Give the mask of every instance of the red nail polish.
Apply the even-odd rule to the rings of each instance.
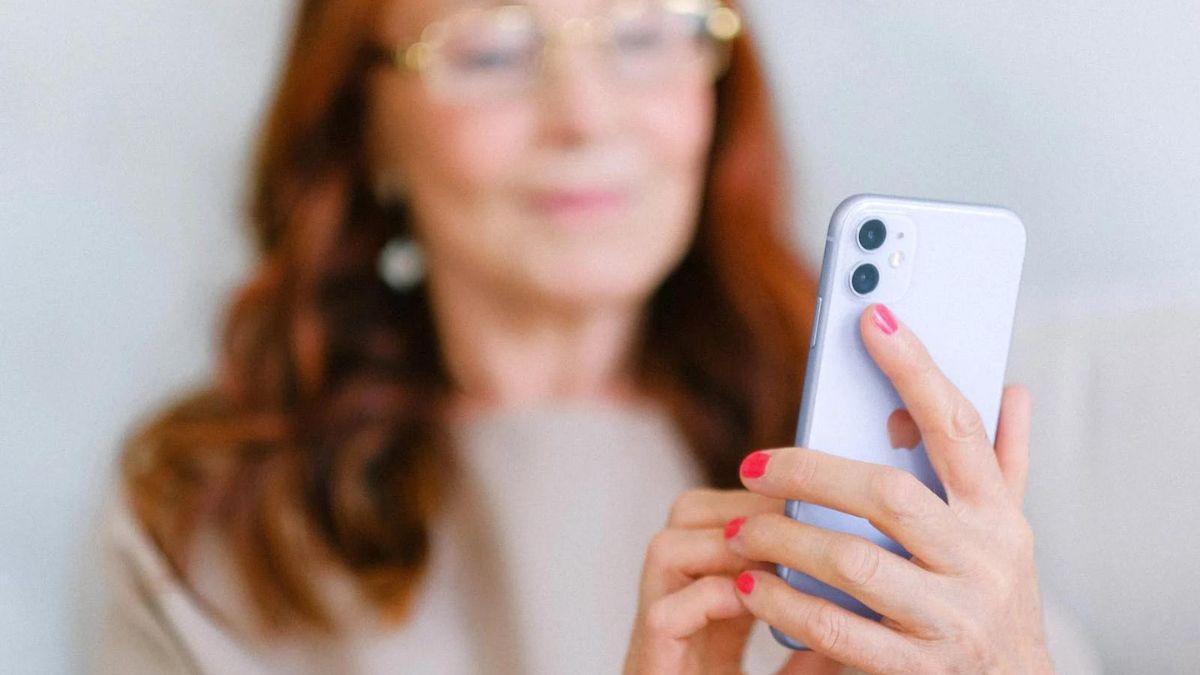
[[[765,472],[765,468],[770,458],[770,454],[760,450],[752,453],[745,457],[740,466],[740,472],[744,477],[755,478],[762,476]]]
[[[753,589],[755,582],[754,577],[748,572],[742,572],[736,579],[735,583],[737,590],[744,594],[749,594]]]
[[[724,529],[724,538],[729,539],[735,536],[746,519],[746,517],[737,517],[728,522]]]
[[[872,314],[872,320],[875,325],[886,334],[890,335],[896,332],[898,328],[898,323],[888,308],[883,304],[876,304],[873,309]]]

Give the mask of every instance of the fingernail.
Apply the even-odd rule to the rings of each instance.
[[[760,450],[752,453],[745,457],[740,466],[740,472],[743,476],[751,478],[757,478],[764,474],[767,463],[770,458],[770,454]]]
[[[749,594],[753,589],[755,582],[754,577],[748,572],[742,572],[736,579],[735,584],[738,591],[744,594]]]
[[[890,335],[896,332],[898,328],[898,323],[888,308],[883,304],[876,304],[873,309],[872,314],[872,320],[875,325],[886,334]]]
[[[728,522],[724,529],[724,536],[726,539],[730,539],[735,536],[746,519],[746,517],[737,517]]]

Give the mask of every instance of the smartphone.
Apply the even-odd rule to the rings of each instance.
[[[875,195],[854,195],[836,208],[829,226],[795,442],[800,446],[863,461],[894,466],[909,471],[945,501],[945,492],[915,434],[889,433],[889,416],[905,404],[865,350],[858,327],[860,314],[869,303],[883,302],[919,336],[940,368],[982,415],[989,437],[994,441],[1025,249],[1025,228],[1016,213],[1000,207]],[[808,524],[861,536],[907,558],[909,553],[862,518],[814,504],[789,499],[784,510],[788,516]],[[864,617],[879,620],[878,614],[850,595],[794,569],[777,564],[777,574],[797,590],[829,600]],[[772,627],[776,640],[793,649],[808,649],[799,641]]]

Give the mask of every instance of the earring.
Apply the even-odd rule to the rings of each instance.
[[[377,272],[382,280],[390,287],[397,291],[405,291],[419,284],[424,276],[425,269],[423,251],[414,237],[401,235],[394,237],[387,241],[380,251],[377,261]],[[375,173],[372,187],[376,202],[386,207],[402,205],[406,192],[399,170],[380,170]]]
[[[377,271],[382,280],[394,290],[404,291],[412,288],[420,283],[425,273],[424,257],[422,249],[415,239],[409,236],[398,236],[391,239],[382,247],[377,262]]]

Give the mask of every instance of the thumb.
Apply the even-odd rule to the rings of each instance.
[[[1032,411],[1031,396],[1029,391],[1024,385],[1017,384],[1004,387],[996,435],[995,450],[996,458],[1005,482],[1018,507],[1022,504],[1027,481],[1029,466],[1029,445]]]

